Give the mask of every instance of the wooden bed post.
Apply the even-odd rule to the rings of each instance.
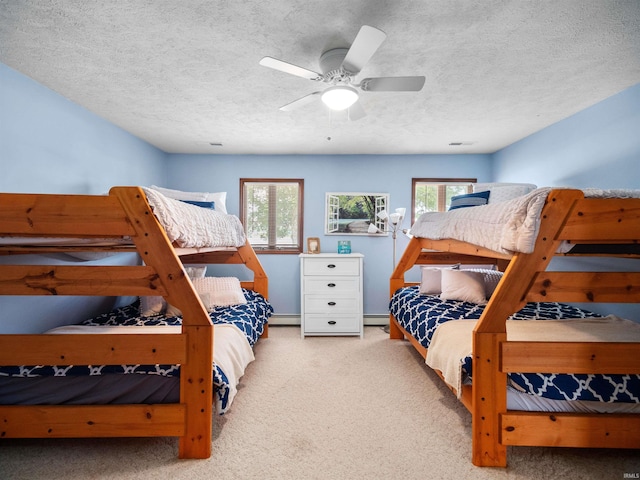
[[[252,248],[248,239],[247,238],[245,245],[237,248],[238,254],[243,261],[246,267],[250,269],[253,273],[253,286],[252,290],[261,294],[264,298],[268,300],[268,278],[262,265],[254,253]],[[265,323],[261,338],[268,338],[269,330],[269,324]]]
[[[472,420],[473,464],[477,466],[506,466],[506,446],[502,441],[502,432],[501,417],[506,411],[506,376],[501,367],[501,344],[507,340],[506,327],[506,319],[516,311],[513,306],[524,307],[525,298],[536,278],[536,272],[544,271],[557,250],[560,242],[557,238],[568,217],[576,200],[583,197],[582,192],[575,190],[555,190],[550,193],[541,215],[542,219],[534,250],[531,254],[518,253],[514,255],[505,272],[505,281],[501,282],[489,301],[473,332],[473,369]]]
[[[186,362],[181,364],[180,379],[180,402],[185,408],[185,430],[179,441],[179,458],[208,458],[211,454],[213,410],[213,342],[214,328],[204,306],[192,287],[180,260],[177,256],[164,230],[154,216],[140,187],[113,187],[109,193],[118,198],[129,218],[135,220],[133,226],[137,234],[133,239],[145,263],[155,269],[170,295],[166,298],[167,302],[179,308],[183,313],[182,335],[186,336]]]
[[[397,290],[405,286],[405,272],[414,265],[422,249],[422,247],[419,239],[415,237],[412,237],[404,253],[393,272],[390,278],[390,299]],[[404,335],[397,325],[391,313],[390,315],[389,324],[389,333],[390,339],[403,339]]]
[[[238,247],[238,253],[246,267],[250,269],[253,273],[254,278],[253,281],[253,290],[259,293],[267,299],[268,299],[268,278],[261,264],[253,253],[249,255],[246,252],[251,250],[251,247],[248,240],[247,240],[244,246]]]

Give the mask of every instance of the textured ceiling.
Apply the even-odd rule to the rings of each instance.
[[[182,153],[321,154],[491,153],[640,82],[640,0],[415,0],[332,0],[300,1],[272,0],[135,0],[0,0],[0,61],[167,152]],[[279,107],[319,89],[315,82],[260,66],[258,60],[267,55],[317,71],[320,54],[331,48],[349,46],[364,23],[382,29],[388,36],[359,77],[425,75],[426,85],[420,93],[363,92],[360,99],[368,115],[357,121],[348,121],[344,112],[331,112],[318,101],[292,112],[280,112]],[[451,142],[470,144],[452,147]]]

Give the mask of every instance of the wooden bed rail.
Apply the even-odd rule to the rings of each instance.
[[[29,438],[110,437],[138,437],[165,436],[182,437],[187,434],[186,421],[188,408],[187,404],[157,404],[155,405],[54,405],[24,406],[20,405],[0,406],[0,418],[5,424],[2,428],[3,436],[7,438]]]
[[[508,341],[500,344],[501,371],[505,373],[530,373],[543,372],[547,373],[594,374],[640,374],[640,343],[582,342],[544,342]]]
[[[109,365],[132,364],[181,364],[187,361],[187,348],[185,336],[177,334],[133,334],[104,336],[93,334],[56,335],[52,334],[13,334],[1,336],[0,365]]]
[[[0,236],[77,237],[90,237],[107,238],[129,236],[136,234],[133,225],[129,222],[118,195],[99,196],[91,195],[14,194],[0,193]],[[115,192],[125,195],[138,195],[137,187],[116,187]],[[144,196],[141,189],[138,194]]]
[[[577,198],[567,216],[560,232],[558,232],[557,239],[571,241],[576,244],[586,241],[593,243],[638,243],[640,239],[640,198],[629,198],[625,199],[613,198]],[[563,190],[554,190],[550,195],[555,195]]]
[[[640,448],[640,416],[629,414],[586,414],[527,412],[508,412],[500,414],[500,422],[502,426],[501,437],[501,443],[506,446],[532,446],[602,448]],[[504,464],[495,466],[506,466],[506,458]],[[477,466],[490,466],[481,464]]]

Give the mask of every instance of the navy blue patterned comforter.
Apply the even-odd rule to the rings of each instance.
[[[102,375],[109,374],[145,374],[169,377],[179,377],[180,371],[179,365],[93,365],[83,366],[79,365],[65,366],[0,366],[0,376],[21,377]],[[273,308],[261,294],[245,289],[243,290],[247,303],[226,307],[219,307],[209,314],[214,324],[234,324],[244,333],[252,348],[264,330],[265,325],[273,312]],[[139,301],[82,322],[82,325],[95,326],[181,326],[182,317],[169,317],[161,314],[143,317],[139,311]],[[229,380],[222,370],[214,364],[213,380],[215,395],[221,406],[221,413],[227,410],[229,396]]]
[[[605,402],[619,402],[640,403],[640,375],[620,375],[517,373],[512,373],[507,375],[509,384],[518,390],[530,394],[557,400],[585,400]],[[402,327],[424,346],[428,348],[433,334],[439,325],[448,321],[460,319],[479,319],[484,309],[484,305],[458,301],[442,300],[437,296],[419,294],[417,286],[400,288],[390,300],[390,311]],[[533,302],[525,305],[523,309],[511,316],[511,320],[540,320],[597,317],[595,313],[560,303],[544,302]],[[462,359],[464,372],[471,378],[472,372],[472,356]]]

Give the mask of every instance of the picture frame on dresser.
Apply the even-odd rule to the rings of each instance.
[[[307,242],[307,253],[312,254],[319,254],[321,251],[320,243],[320,239],[317,237],[308,237]]]

